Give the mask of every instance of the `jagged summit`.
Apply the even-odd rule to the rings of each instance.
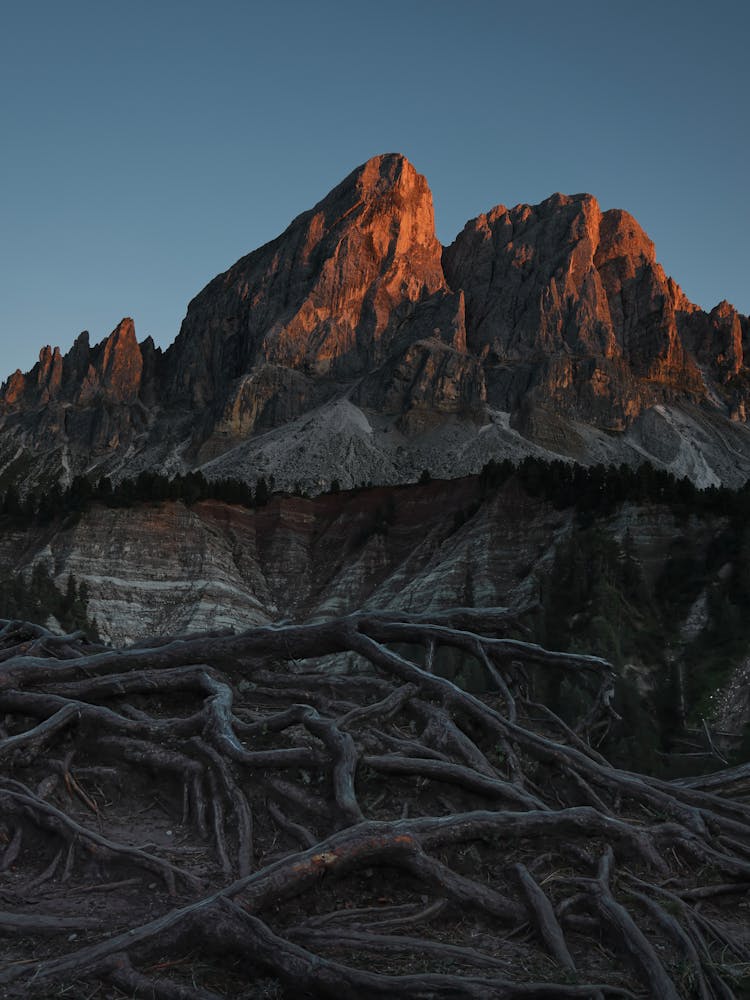
[[[353,172],[314,208],[296,218],[280,237],[244,258],[212,281],[191,303],[171,355],[173,369],[172,394],[200,405],[223,398],[228,378],[236,378],[262,363],[315,374],[356,375],[385,359],[397,332],[415,304],[436,293],[447,294],[441,263],[441,247],[435,235],[432,199],[426,182],[402,156],[390,155],[373,158]]]
[[[498,206],[468,222],[450,246],[442,248],[435,233],[432,197],[426,180],[404,156],[392,152],[364,162],[277,237],[217,276],[192,300],[175,342],[163,355],[149,338],[138,345],[132,320],[125,318],[105,341],[92,347],[83,333],[66,356],[46,347],[31,372],[13,374],[0,391],[0,473],[11,479],[16,465],[35,479],[100,468],[119,476],[156,465],[174,471],[201,466],[208,475],[274,475],[279,485],[301,482],[314,491],[336,478],[343,484],[404,481],[425,467],[442,476],[472,471],[494,456],[554,453],[582,461],[641,461],[645,457],[703,483],[744,481],[750,470],[750,435],[746,426],[750,322],[724,301],[707,314],[690,302],[657,261],[654,245],[637,221],[622,209],[603,211],[591,194],[555,194],[538,205]]]
[[[0,390],[5,411],[30,406],[60,402],[87,404],[99,397],[105,397],[115,403],[133,402],[139,395],[144,365],[144,352],[150,353],[156,350],[151,339],[139,346],[132,318],[124,318],[106,339],[90,348],[88,331],[83,331],[76,339],[70,351],[62,357],[59,347],[42,347],[38,362],[26,376],[17,370]]]
[[[311,210],[313,214],[324,210],[330,205],[336,206],[347,200],[364,203],[387,196],[394,191],[408,195],[417,188],[421,195],[426,195],[431,209],[432,199],[428,184],[425,177],[421,175],[406,157],[399,153],[388,153],[374,156],[356,168],[334,188]]]

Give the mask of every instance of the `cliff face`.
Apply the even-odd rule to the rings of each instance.
[[[36,533],[5,534],[0,539],[0,564],[28,571],[38,561],[44,562],[64,590],[69,572],[86,583],[90,597],[89,611],[108,640],[121,643],[141,636],[227,626],[242,629],[259,622],[288,618],[299,620],[344,613],[362,607],[434,610],[476,600],[492,605],[521,602],[538,586],[538,574],[553,550],[555,537],[571,523],[571,512],[558,512],[512,488],[469,517],[480,495],[476,477],[409,487],[327,495],[312,499],[275,497],[267,507],[251,511],[209,500],[190,507],[171,502],[126,508],[91,507],[75,524],[60,523]]]
[[[629,213],[616,210],[604,212],[590,195],[554,196],[538,206],[498,207],[470,222],[443,256],[448,282],[465,290],[469,347],[491,367],[504,373],[519,367],[528,373],[519,393],[518,380],[496,375],[492,401],[501,409],[512,410],[532,401],[612,429],[625,429],[643,410],[657,402],[678,398],[698,402],[705,392],[700,370],[684,344],[683,331],[689,318],[699,313],[656,261],[653,244]]]
[[[388,154],[371,160],[350,175],[312,210],[298,217],[281,237],[246,257],[216,278],[192,301],[178,337],[168,356],[168,395],[176,404],[211,408],[219,417],[217,430],[243,433],[287,419],[333,391],[336,382],[356,379],[424,338],[435,338],[461,352],[465,349],[463,301],[448,290],[441,267],[441,247],[435,235],[432,200],[427,183],[403,157]],[[245,376],[255,372],[252,383]]]
[[[11,376],[0,394],[0,406],[5,414],[55,404],[69,404],[85,406],[105,401],[116,405],[136,402],[141,393],[144,371],[156,351],[150,339],[140,346],[137,341],[133,319],[127,318],[122,320],[108,338],[93,348],[89,347],[89,336],[86,331],[78,337],[69,353],[62,357],[59,348],[41,348],[39,361],[26,376],[18,371]]]
[[[746,425],[750,384],[745,359],[750,343],[750,322],[725,301],[707,314],[691,303],[656,261],[654,246],[635,220],[623,210],[603,211],[591,195],[554,195],[538,206],[498,207],[468,223],[451,246],[442,249],[434,232],[432,199],[426,181],[403,157],[392,153],[366,162],[272,242],[243,258],[213,281],[191,302],[177,340],[162,357],[149,338],[139,345],[131,320],[123,320],[106,340],[92,348],[84,333],[66,356],[45,347],[31,373],[14,373],[0,391],[0,477],[27,487],[93,469],[122,477],[150,467],[173,472],[199,467],[209,475],[274,476],[278,485],[318,490],[336,478],[345,484],[411,481],[425,466],[441,476],[476,471],[490,458],[540,453],[588,461],[638,462],[646,458],[705,484],[744,482],[750,472],[750,432]]]
[[[145,635],[230,626],[238,630],[266,621],[320,619],[362,608],[400,609],[414,612],[433,611],[459,605],[524,607],[544,602],[559,549],[569,545],[577,530],[575,509],[558,510],[543,499],[532,497],[514,481],[486,495],[477,476],[397,488],[382,488],[320,496],[313,499],[275,496],[267,506],[253,511],[208,500],[189,507],[171,501],[128,508],[91,507],[75,522],[69,518],[23,532],[0,533],[0,562],[9,573],[21,571],[28,576],[36,563],[44,563],[63,591],[70,572],[89,592],[89,615],[96,618],[104,637],[119,644]],[[626,504],[610,517],[597,520],[597,531],[619,548],[626,543],[642,570],[644,582],[641,600],[648,603],[672,554],[686,551],[704,563],[713,539],[727,526],[719,519],[684,522],[665,506],[650,504],[640,508]]]
[[[68,482],[73,474],[101,463],[104,471],[115,456],[137,449],[146,439],[146,432],[151,420],[150,411],[157,397],[161,353],[150,338],[139,344],[136,338],[133,320],[126,317],[99,345],[90,346],[88,333],[82,333],[64,357],[57,348],[43,347],[38,362],[27,375],[17,370],[0,389],[0,467],[8,480],[17,479],[22,487],[61,481]]]

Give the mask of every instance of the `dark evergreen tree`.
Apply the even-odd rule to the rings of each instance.
[[[256,483],[255,498],[255,507],[261,507],[266,506],[270,498],[268,487],[264,478],[260,477]]]

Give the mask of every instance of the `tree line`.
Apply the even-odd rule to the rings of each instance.
[[[99,640],[97,621],[88,615],[88,588],[85,581],[78,582],[72,573],[68,575],[65,588],[61,589],[52,578],[45,563],[39,562],[34,565],[30,575],[26,576],[21,572],[6,574],[0,582],[0,619],[18,619],[43,623],[53,617],[65,632],[83,631],[91,640]]]
[[[517,465],[508,460],[487,462],[480,475],[482,496],[494,493],[514,476],[528,495],[549,501],[556,509],[575,508],[584,524],[599,516],[608,516],[623,502],[665,504],[677,514],[724,515],[734,519],[746,517],[750,510],[750,479],[739,490],[721,486],[701,488],[685,477],[679,478],[648,463],[633,467],[625,464],[584,466],[557,460],[548,462],[530,456]]]
[[[637,467],[604,465],[584,466],[558,460],[548,461],[527,457],[519,465],[508,460],[487,462],[479,475],[480,501],[496,493],[513,477],[528,495],[548,501],[557,509],[574,507],[584,523],[613,512],[622,502],[666,504],[678,514],[725,515],[733,519],[744,518],[750,513],[750,480],[740,489],[721,487],[700,488],[687,478],[678,478],[645,462]],[[78,474],[66,489],[55,483],[47,489],[32,491],[22,497],[16,485],[10,485],[0,497],[0,515],[23,527],[36,522],[46,523],[61,515],[83,512],[93,504],[127,508],[146,502],[181,501],[189,505],[205,500],[214,500],[249,509],[263,508],[276,492],[273,476],[259,479],[253,484],[235,478],[207,479],[199,470],[169,477],[156,471],[142,471],[135,477],[112,481],[107,475],[96,478]],[[425,469],[419,479],[419,485],[429,485],[433,480]],[[333,479],[328,494],[342,493],[338,480]],[[298,485],[285,495],[307,496]]]
[[[22,498],[16,485],[9,486],[3,495],[0,505],[0,515],[10,519],[18,526],[23,527],[36,522],[46,523],[60,515],[81,513],[97,503],[113,508],[128,508],[144,502],[181,501],[189,505],[205,500],[214,500],[251,509],[265,506],[270,498],[273,484],[260,477],[254,487],[242,480],[228,478],[209,480],[200,472],[191,472],[170,477],[151,471],[142,471],[137,477],[124,479],[114,482],[105,475],[95,480],[83,475],[77,475],[66,489],[55,483],[46,490],[32,491]]]

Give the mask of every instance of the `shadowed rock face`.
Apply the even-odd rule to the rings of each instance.
[[[686,344],[692,352],[699,364],[708,367],[721,382],[728,383],[744,368],[744,358],[749,346],[747,342],[748,318],[742,316],[726,301],[722,301],[707,314],[701,310],[695,309],[685,313],[682,325],[685,335]]]
[[[211,281],[190,304],[179,335],[164,356],[149,339],[138,345],[132,320],[124,319],[106,340],[92,348],[83,333],[67,355],[45,347],[31,373],[14,373],[0,390],[0,474],[7,478],[65,478],[96,466],[113,475],[131,475],[151,466],[171,472],[206,465],[207,474],[270,475],[295,452],[351,456],[352,469],[322,467],[305,486],[314,490],[345,472],[346,481],[399,481],[426,467],[439,430],[450,423],[453,445],[434,464],[435,471],[468,472],[491,457],[542,450],[583,460],[638,461],[645,455],[703,483],[744,481],[750,471],[750,430],[746,427],[750,322],[725,301],[707,314],[691,303],[657,263],[653,244],[632,216],[621,210],[603,211],[591,195],[554,195],[538,206],[499,207],[471,221],[444,251],[435,236],[432,200],[426,181],[403,156],[391,154],[369,159],[275,240],[250,254]],[[357,434],[358,448],[319,449],[316,438],[343,412]],[[667,432],[676,442],[667,463],[658,444]],[[280,487],[298,481],[283,474],[275,478]],[[270,431],[268,447],[251,442]]]

